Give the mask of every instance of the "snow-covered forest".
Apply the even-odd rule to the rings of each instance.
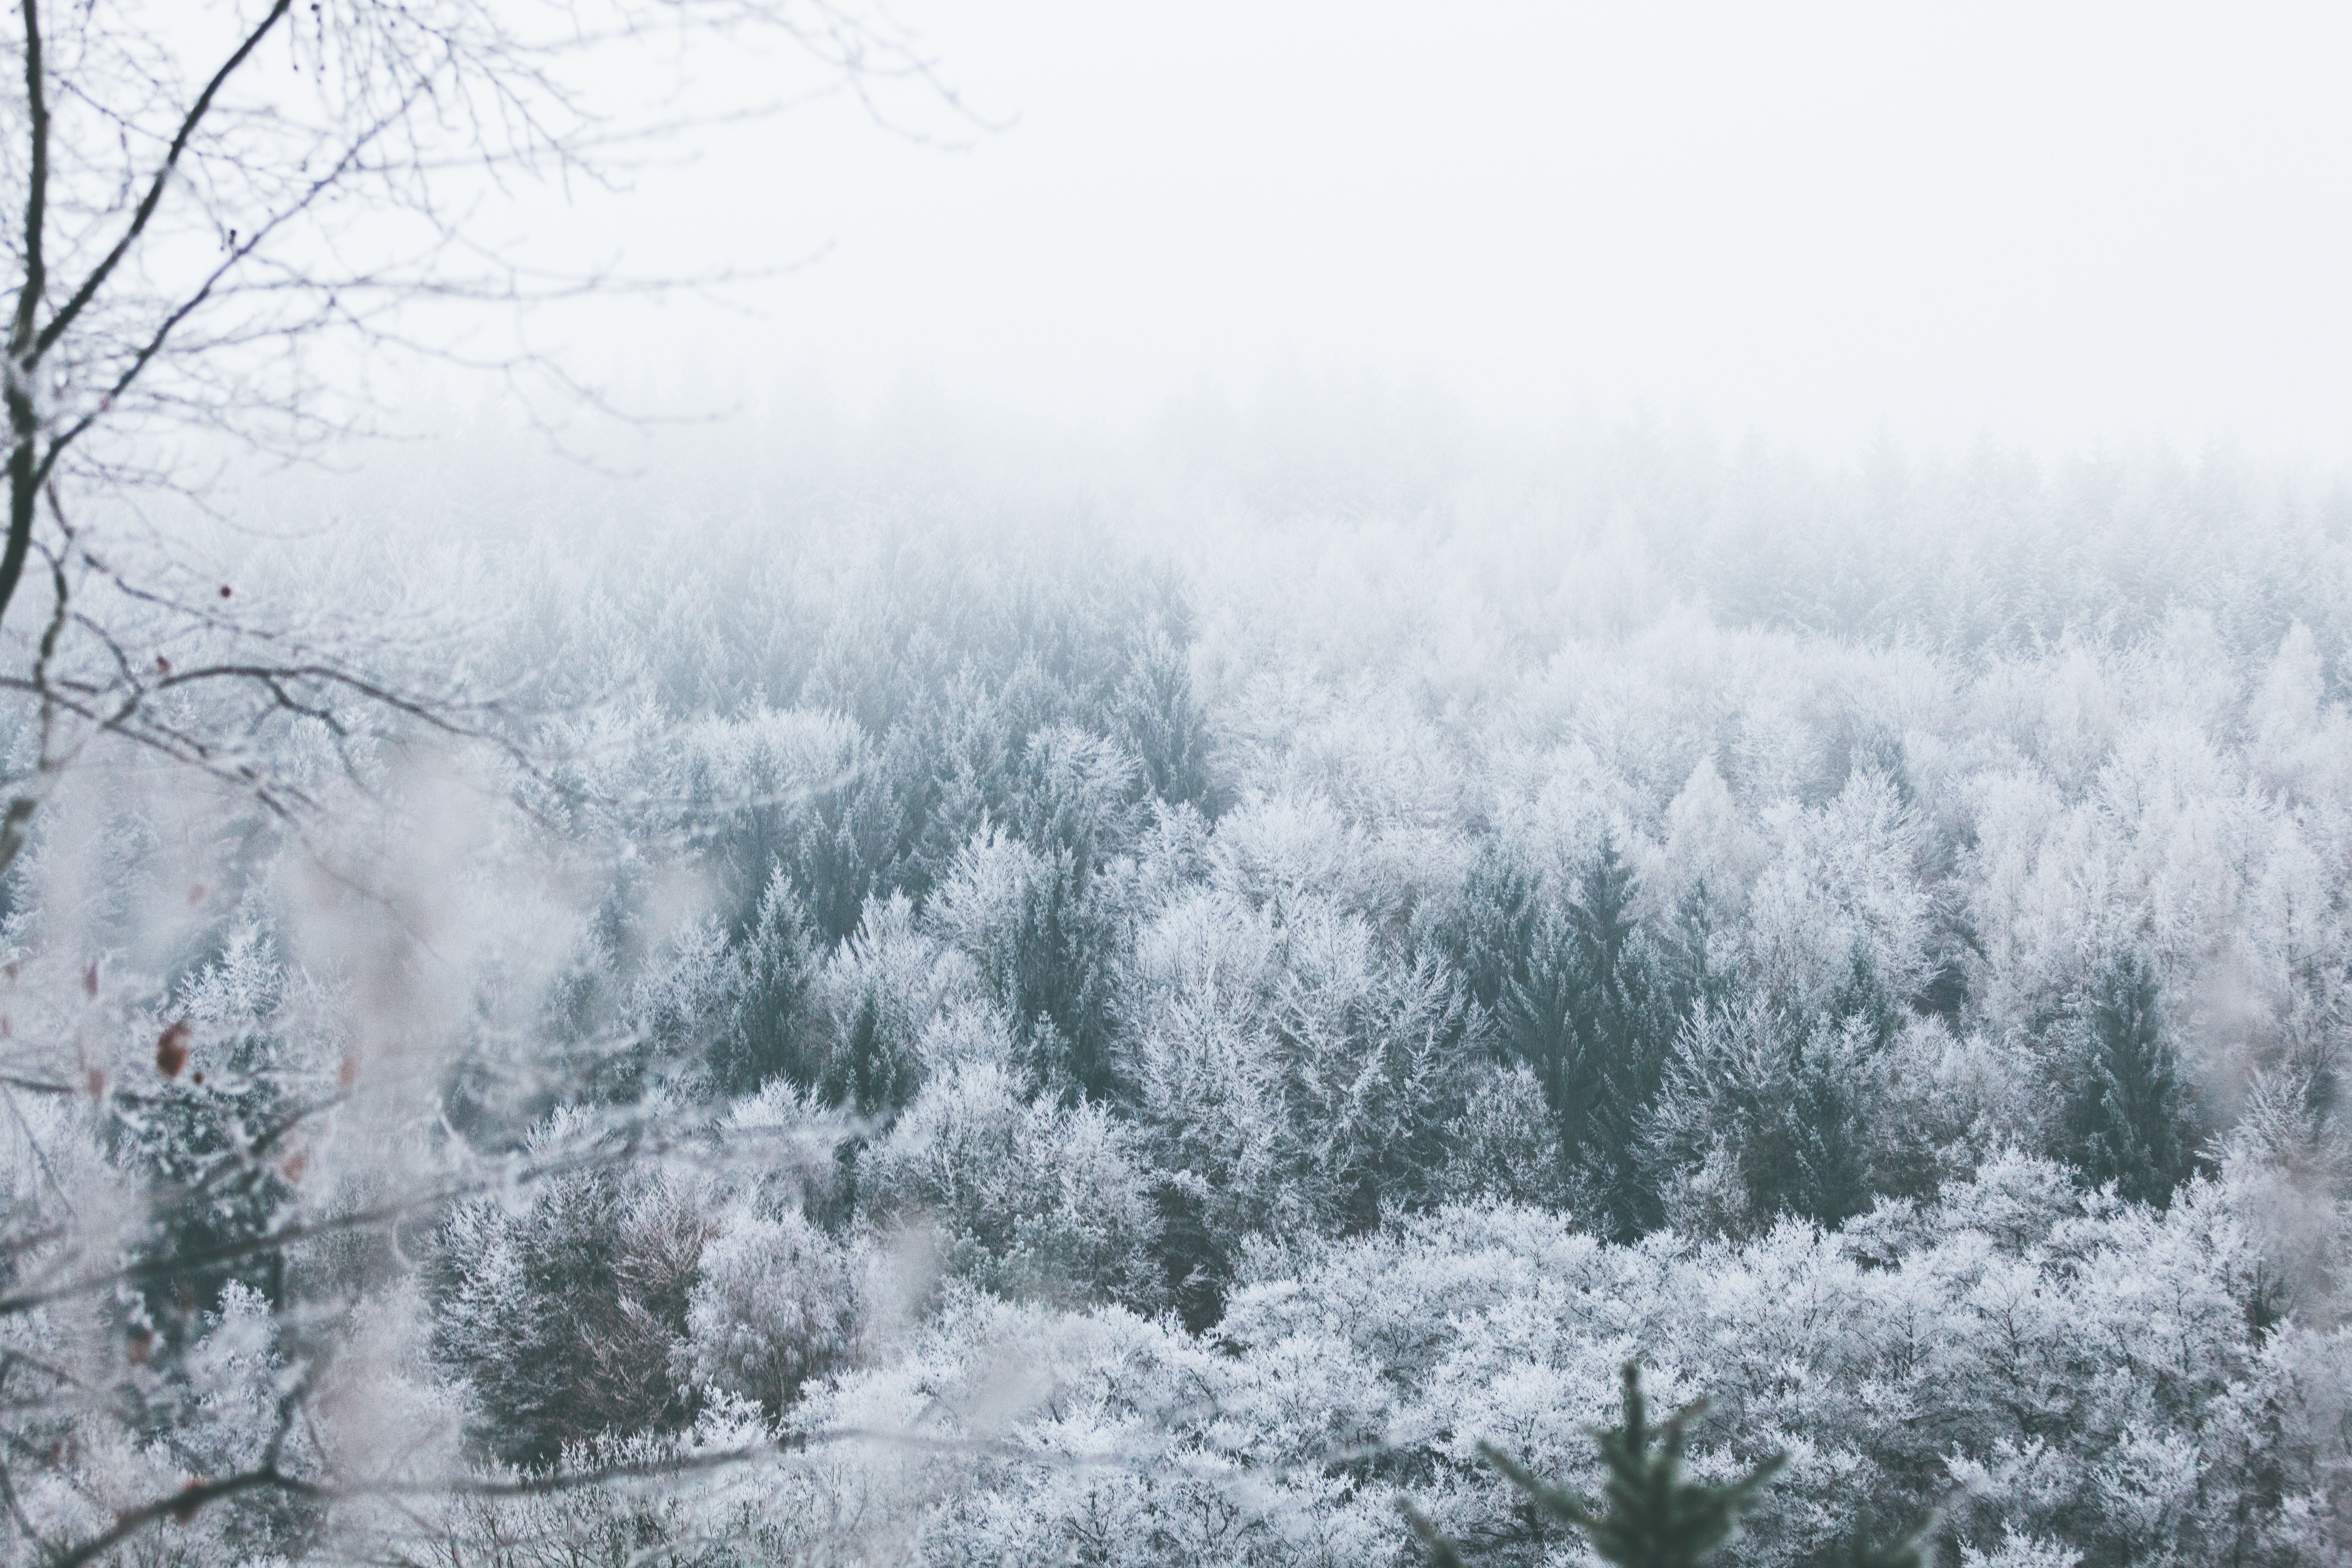
[[[1907,458],[1888,447],[1841,468],[1644,426],[1502,456],[1394,405],[1312,426],[1189,419],[1142,461],[1073,459],[1051,484],[971,443],[892,434],[791,472],[625,482],[509,465],[501,430],[436,470],[366,487],[329,535],[225,531],[213,541],[240,604],[289,626],[366,627],[378,666],[451,671],[479,703],[461,734],[369,702],[235,716],[316,805],[287,815],[152,751],[91,749],[38,818],[5,887],[5,1280],[0,1280],[8,1562],[37,1563],[153,1498],[193,1500],[114,1559],[131,1563],[1388,1564],[1418,1562],[1400,1496],[1486,1564],[1587,1561],[1476,1456],[1482,1439],[1588,1494],[1629,1358],[1664,1404],[1705,1396],[1690,1463],[1707,1477],[1790,1456],[1722,1562],[1841,1563],[1858,1531],[1930,1515],[1931,1560],[1952,1568],[2343,1563],[2352,1547],[2352,1134],[2340,1102],[2352,1013],[2352,497],[2227,455]],[[110,624],[135,659],[194,663],[206,633],[121,603]],[[171,721],[194,735],[223,721],[192,688]],[[45,742],[11,709],[19,766]]]

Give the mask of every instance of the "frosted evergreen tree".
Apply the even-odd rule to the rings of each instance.
[[[1508,1479],[1530,1513],[1571,1527],[1583,1537],[1594,1557],[1616,1568],[1697,1568],[1736,1536],[1740,1516],[1755,1508],[1767,1487],[1789,1461],[1787,1453],[1772,1453],[1742,1476],[1720,1482],[1686,1479],[1683,1468],[1688,1426],[1706,1412],[1706,1402],[1693,1403],[1653,1426],[1634,1363],[1623,1367],[1622,1416],[1616,1426],[1593,1431],[1604,1477],[1602,1501],[1597,1505],[1544,1479],[1492,1443],[1480,1443],[1479,1455]],[[1873,1549],[1859,1526],[1850,1532],[1846,1551],[1834,1559],[1838,1568],[1924,1568],[1924,1559],[1910,1538]],[[1466,1568],[1462,1550],[1406,1501],[1402,1508],[1433,1568]]]
[[[772,875],[751,929],[735,953],[726,1019],[709,1048],[713,1084],[722,1094],[736,1097],[751,1094],[780,1078],[804,1088],[814,1075],[811,988],[817,963],[814,932],[787,876],[780,867]]]
[[[1654,1226],[1660,1217],[1654,1191],[1642,1168],[1639,1152],[1681,1011],[1653,948],[1632,917],[1633,870],[1606,840],[1581,873],[1574,901],[1544,909],[1535,923],[1525,980],[1514,980],[1504,1005],[1505,1028],[1512,1051],[1536,1072],[1559,1121],[1564,1153],[1600,1207],[1594,1220],[1605,1234],[1625,1240]]]
[[[570,1445],[604,1434],[675,1427],[691,1414],[691,1395],[670,1373],[671,1351],[686,1333],[709,1222],[659,1171],[609,1161],[539,1183],[518,1213],[488,1199],[457,1205],[444,1228],[434,1270],[435,1348],[439,1363],[462,1380],[473,1398],[477,1441],[501,1461],[520,1465],[548,1465]],[[582,1159],[612,1152],[586,1114],[564,1111],[537,1131],[529,1152],[540,1159],[574,1150]]]
[[[1856,946],[1848,973],[1823,1013],[1804,1016],[1754,994],[1731,994],[1696,1010],[1676,1038],[1643,1151],[1653,1182],[1672,1192],[1682,1220],[1706,1229],[1743,1231],[1789,1214],[1831,1226],[1867,1210],[1874,1190],[1867,1123],[1869,1068],[1899,1031],[1902,1010],[1885,993],[1864,950]]]
[[[1515,988],[1524,988],[1531,983],[1530,958],[1540,912],[1538,880],[1517,857],[1496,838],[1485,840],[1465,879],[1456,908],[1436,935],[1439,947],[1464,977],[1470,999],[1491,1016],[1501,1018]]]
[[[1142,818],[1136,798],[1136,763],[1116,744],[1065,724],[1033,734],[1024,756],[1021,792],[1013,804],[1013,828],[1027,852],[1008,910],[981,953],[983,973],[1013,1021],[1019,1043],[1038,1081],[1058,1093],[1099,1098],[1121,1093],[1124,1080],[1114,1054],[1117,965],[1131,923],[1120,872]]]
[[[2096,1186],[2113,1183],[2121,1197],[2162,1205],[2189,1170],[2185,1098],[2163,1022],[2160,980],[2145,954],[2130,951],[2109,963],[2087,1007],[2072,1068],[2074,1076],[2064,1114],[2065,1149],[2087,1182]]]
[[[1113,732],[1139,762],[1144,787],[1155,797],[1171,805],[1191,804],[1205,812],[1213,808],[1208,763],[1212,741],[1205,718],[1194,699],[1186,647],[1155,626],[1144,635],[1129,661],[1126,676],[1110,701]]]

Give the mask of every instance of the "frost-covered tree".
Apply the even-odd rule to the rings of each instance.
[[[1874,1190],[1864,1121],[1873,1057],[1879,1047],[1862,1019],[1792,1017],[1757,997],[1731,1009],[1700,1008],[1679,1037],[1643,1153],[1680,1228],[1744,1233],[1790,1215],[1833,1226],[1866,1209]]]
[[[809,1222],[796,1205],[771,1205],[740,1203],[720,1213],[698,1253],[681,1332],[670,1348],[669,1372],[685,1386],[744,1399],[775,1416],[790,1406],[804,1384],[844,1361],[854,1346],[859,1319],[857,1260],[852,1251]]]
[[[2163,1204],[2191,1166],[2189,1106],[2162,1017],[2160,980],[2146,956],[2129,951],[2109,963],[2086,1005],[2067,1063],[2063,1131],[2066,1153],[2091,1184],[2113,1183],[2121,1195],[2135,1201]]]
[[[1152,1265],[1157,1221],[1136,1133],[1099,1101],[1066,1106],[1053,1097],[1031,1098],[1005,1066],[979,1060],[934,1079],[885,1137],[862,1154],[858,1177],[866,1212],[880,1221],[934,1225],[950,1268],[1006,1296],[1062,1300],[1118,1300],[1144,1310],[1156,1309],[1163,1298],[1160,1271]]]
[[[753,921],[735,953],[728,982],[725,1014],[708,1047],[710,1075],[719,1093],[739,1097],[752,1094],[778,1079],[805,1086],[814,1079],[819,1055],[814,989],[817,958],[813,931],[781,868],[771,879]]]
[[[509,1463],[543,1465],[560,1458],[566,1447],[604,1434],[676,1426],[690,1415],[689,1389],[682,1389],[671,1370],[673,1348],[687,1331],[702,1253],[714,1223],[666,1173],[615,1163],[550,1179],[514,1214],[492,1199],[460,1205],[446,1222],[437,1263],[436,1352],[474,1400],[478,1442]],[[583,1117],[573,1111],[536,1135],[541,1150],[582,1133]]]
[[[1559,1122],[1561,1147],[1604,1235],[1629,1239],[1657,1223],[1656,1198],[1643,1167],[1641,1152],[1671,1042],[1680,1023],[1680,1001],[1655,948],[1633,918],[1633,869],[1606,840],[1580,874],[1573,900],[1546,904],[1534,924],[1524,979],[1514,978],[1503,1005],[1504,1032],[1517,1058],[1529,1066],[1545,1089]]]
[[[1187,642],[1156,626],[1148,630],[1131,656],[1129,669],[1111,702],[1115,734],[1140,765],[1144,784],[1156,798],[1170,805],[1213,810],[1214,804],[1211,770],[1212,733],[1192,690]]]

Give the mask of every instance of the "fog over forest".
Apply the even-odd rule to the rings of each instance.
[[[907,20],[865,0],[26,0],[0,27],[0,1568],[2352,1568],[2352,395],[2342,16],[2318,7],[1475,5],[906,0]]]
[[[1790,1455],[1721,1562],[1826,1563],[1864,1526],[1931,1513],[1937,1561],[1995,1564],[2339,1562],[2352,1470],[2344,1066],[2352,921],[2352,502],[2340,489],[2154,450],[2046,463],[1996,450],[1831,468],[1640,425],[1519,454],[1408,449],[1420,411],[1371,398],[1285,424],[1196,422],[1060,485],[935,416],[919,439],[884,419],[814,456],[776,427],[713,437],[693,473],[618,479],[530,459],[494,419],[428,472],[381,469],[319,536],[221,535],[240,598],[379,626],[384,668],[451,661],[491,722],[462,742],[371,705],[269,718],[258,743],[311,772],[328,827],[128,760],[52,803],[8,886],[9,1028],[76,1095],[12,1100],[10,1225],[103,1205],[131,1219],[122,1283],[7,1319],[16,1362],[123,1400],[11,1406],[9,1442],[71,1457],[14,1485],[33,1529],[62,1536],[114,1503],[249,1465],[264,1444],[343,1493],[233,1497],[169,1528],[147,1561],[1408,1563],[1400,1493],[1484,1563],[1578,1560],[1475,1453],[1481,1438],[1587,1494],[1629,1357],[1662,1405],[1706,1396],[1689,1461],[1705,1477]],[[425,1479],[623,1468],[659,1479],[511,1497],[426,1490]],[[195,1237],[220,1260],[144,1277],[136,1260]],[[75,1272],[28,1235],[13,1290]],[[284,1433],[272,1415],[299,1375],[312,1413]],[[294,1225],[315,1236],[240,1254],[236,1238]]]

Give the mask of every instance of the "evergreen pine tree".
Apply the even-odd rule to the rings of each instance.
[[[685,1335],[701,1249],[711,1227],[688,1192],[674,1187],[658,1170],[628,1167],[616,1142],[583,1137],[589,1119],[565,1111],[533,1134],[534,1157],[567,1147],[589,1164],[533,1184],[528,1203],[512,1214],[493,1200],[458,1205],[443,1227],[429,1283],[435,1299],[434,1349],[444,1367],[465,1379],[476,1403],[477,1438],[503,1462],[522,1467],[552,1464],[566,1446],[602,1435],[674,1427],[691,1415],[693,1397],[671,1373],[670,1348]]]
[[[1568,1490],[1546,1482],[1490,1443],[1480,1443],[1480,1456],[1504,1474],[1536,1511],[1582,1531],[1599,1559],[1623,1568],[1693,1568],[1732,1534],[1739,1514],[1751,1507],[1787,1457],[1775,1453],[1737,1482],[1688,1482],[1681,1473],[1686,1426],[1704,1407],[1696,1405],[1677,1413],[1653,1433],[1635,1365],[1624,1366],[1623,1416],[1619,1426],[1593,1432],[1607,1475],[1604,1505],[1597,1510]],[[1406,1503],[1407,1519],[1437,1568],[1463,1568],[1459,1549]]]
[[[2110,963],[2088,1007],[2065,1115],[2068,1152],[2087,1183],[2097,1186],[2112,1182],[2125,1199],[2163,1205],[2189,1171],[2189,1147],[2183,1137],[2184,1100],[2171,1048],[2164,1035],[2158,977],[2144,954],[2131,951]]]
[[[1783,1166],[1756,1194],[1759,1213],[1793,1213],[1824,1226],[1838,1226],[1868,1207],[1873,1195],[1864,1130],[1860,1069],[1868,1059],[1892,1044],[1899,1032],[1906,1009],[1884,984],[1869,951],[1858,942],[1851,951],[1847,974],[1832,994],[1827,1016],[1794,1024],[1785,1088],[1779,1113]]]
[[[1846,973],[1832,993],[1828,1013],[1843,1028],[1859,1028],[1858,1045],[1868,1054],[1892,1044],[1901,1031],[1908,1009],[1888,986],[1868,946],[1857,939],[1849,951]]]
[[[1437,946],[1450,963],[1463,975],[1469,998],[1491,1017],[1501,1018],[1515,989],[1527,987],[1531,982],[1529,964],[1540,910],[1536,879],[1509,850],[1492,838],[1482,848],[1465,881],[1457,909],[1437,933]]]
[[[817,1082],[817,1090],[824,1102],[848,1110],[862,1117],[885,1115],[901,1109],[919,1087],[919,1063],[886,1025],[880,1000],[870,991],[861,998],[845,1036],[828,1055]]]
[[[1118,1093],[1121,1081],[1111,1053],[1113,966],[1122,932],[1117,909],[1089,859],[1076,850],[1057,847],[1025,887],[1012,950],[1012,973],[999,978],[1004,997],[1042,1080],[1098,1099]]]
[[[292,1194],[280,1163],[268,1155],[292,1109],[272,1069],[270,1042],[250,1035],[233,1039],[218,1053],[210,1085],[203,1069],[186,1069],[188,1026],[175,1023],[165,1030],[157,1050],[159,1081],[144,1093],[117,1092],[103,1131],[119,1162],[140,1172],[147,1183],[152,1220],[129,1250],[141,1271],[145,1313],[175,1349],[192,1342],[231,1283],[251,1287],[275,1306],[283,1296],[285,1258],[278,1251],[264,1250],[229,1261],[164,1268],[172,1259],[236,1247],[265,1234]]]
[[[898,850],[901,818],[889,779],[871,769],[816,795],[798,831],[789,863],[792,876],[817,931],[828,945],[844,941],[856,931],[867,897],[892,891],[890,873]]]
[[[1155,797],[1171,805],[1191,804],[1213,816],[1214,809],[1208,770],[1210,742],[1205,717],[1194,699],[1186,648],[1155,626],[1145,634],[1131,658],[1125,679],[1112,697],[1109,707],[1110,730],[1139,762],[1143,786]]]
[[[1559,1121],[1563,1155],[1580,1170],[1602,1212],[1594,1216],[1604,1234],[1630,1241],[1659,1223],[1658,1203],[1639,1155],[1682,1010],[1660,958],[1630,917],[1633,871],[1606,840],[1579,879],[1578,899],[1564,909],[1546,909],[1537,917],[1525,979],[1513,981],[1504,1005],[1506,1033],[1513,1053],[1535,1070]]]
[[[1606,1475],[1603,1504],[1597,1509],[1570,1491],[1545,1481],[1489,1442],[1479,1445],[1480,1456],[1504,1474],[1535,1511],[1580,1531],[1600,1560],[1621,1568],[1696,1568],[1733,1535],[1739,1515],[1752,1509],[1788,1456],[1775,1452],[1739,1479],[1718,1483],[1687,1481],[1681,1472],[1688,1425],[1705,1411],[1704,1401],[1685,1407],[1653,1429],[1634,1363],[1623,1367],[1623,1415],[1618,1426],[1593,1432]],[[1914,1536],[1874,1550],[1865,1545],[1865,1530],[1858,1526],[1850,1537],[1845,1568],[1925,1568]],[[1465,1568],[1460,1549],[1402,1499],[1399,1504],[1434,1568]]]
[[[1691,1017],[1676,1042],[1642,1150],[1651,1179],[1663,1190],[1726,1157],[1739,1189],[1727,1208],[1720,1201],[1732,1194],[1718,1187],[1709,1223],[1743,1230],[1790,1214],[1832,1226],[1866,1210],[1874,1195],[1864,1070],[1872,1058],[1890,1046],[1900,1027],[1901,1006],[1887,997],[1866,954],[1857,949],[1852,969],[1823,1011],[1807,1016],[1728,988]]]
[[[1871,1195],[1853,1068],[1867,1047],[1867,1028],[1832,1016],[1826,1026],[1800,1036],[1794,1046],[1790,1097],[1783,1113],[1790,1163],[1780,1185],[1779,1207],[1827,1226],[1836,1226],[1868,1208]]]
[[[772,872],[751,928],[735,953],[727,1015],[709,1050],[713,1086],[730,1098],[751,1094],[781,1077],[801,1088],[808,1088],[815,1074],[810,1027],[810,991],[818,963],[813,929],[782,866]]]
[[[1118,858],[1129,850],[1144,817],[1136,800],[1136,763],[1115,745],[1068,725],[1033,735],[1024,755],[1024,790],[1013,806],[1014,825],[1036,858],[1035,869],[1024,879],[1011,942],[989,977],[1013,1019],[1021,1042],[1043,1084],[1098,1099],[1121,1093],[1124,1086],[1113,1056],[1115,976],[1132,918]]]
[[[1702,877],[1675,901],[1661,946],[1663,973],[1678,1020],[1698,1004],[1718,1008],[1726,1004],[1733,992],[1735,976],[1717,967],[1713,947],[1717,923],[1717,905],[1712,889]]]

